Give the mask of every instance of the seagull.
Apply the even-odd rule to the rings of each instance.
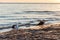
[[[12,28],[15,29],[15,26],[17,25],[12,25]]]
[[[36,25],[44,25],[45,24],[45,20],[40,20],[40,22]]]
[[[17,24],[15,25],[13,25],[12,28],[18,30],[19,25]]]

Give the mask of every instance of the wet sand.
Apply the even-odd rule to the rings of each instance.
[[[0,40],[60,40],[60,24],[53,24],[49,25],[51,24],[48,25],[38,26],[26,29],[22,29],[16,30],[15,29],[8,32],[0,33]]]

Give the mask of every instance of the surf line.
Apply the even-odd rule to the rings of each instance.
[[[19,28],[19,27],[23,26],[30,27],[28,26],[33,26],[44,25],[46,21],[47,20],[37,20],[40,22],[37,24],[32,24],[28,23],[24,24],[20,24],[19,22],[16,22],[16,24],[12,24],[14,25],[8,27],[4,27],[0,28],[0,30],[5,29],[11,28],[14,29],[18,30]]]

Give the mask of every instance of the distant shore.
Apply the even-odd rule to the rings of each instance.
[[[8,32],[0,33],[0,40],[60,40],[60,24],[48,24],[50,25],[45,25],[32,27],[26,29],[22,29],[16,30],[15,29]]]

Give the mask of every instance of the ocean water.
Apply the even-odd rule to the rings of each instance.
[[[46,24],[59,23],[60,23],[60,11],[41,11],[40,7],[41,7],[42,4],[0,4],[0,27],[0,32],[5,32],[9,30],[13,30],[10,28],[6,29],[8,28],[4,29],[1,29],[2,28],[6,27],[10,27],[15,24],[18,23],[23,24],[25,24],[28,23],[26,24],[30,23],[32,25],[29,25],[29,27],[34,24],[38,24],[40,22],[36,20],[47,20],[46,23]],[[20,27],[24,28],[28,28],[25,26],[20,26]],[[43,5],[45,5],[44,3]],[[36,7],[36,5],[37,5],[37,6]]]

